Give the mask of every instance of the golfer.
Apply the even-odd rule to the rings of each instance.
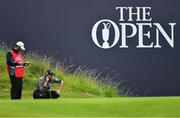
[[[27,66],[31,63],[27,62],[25,62],[23,61],[23,57],[20,52],[25,50],[24,45],[24,43],[20,41],[18,42],[17,42],[14,48],[10,50],[9,51],[6,56],[7,62],[7,70],[10,78],[11,86],[11,90],[10,95],[11,93],[11,99],[21,99],[22,89],[22,80],[24,73],[24,66]]]
[[[55,78],[54,77],[55,74],[54,73],[52,70],[47,70],[47,71],[45,75],[46,76],[41,77],[38,82],[35,90],[33,94],[33,98],[35,99],[50,98],[56,98],[60,97],[60,94],[63,87],[63,80],[62,80]],[[53,83],[58,83],[59,85],[58,84],[58,89],[56,91],[52,91],[50,90]]]

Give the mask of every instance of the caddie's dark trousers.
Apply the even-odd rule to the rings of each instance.
[[[22,78],[17,78],[14,76],[10,76],[11,86],[11,99],[21,99],[22,89]]]

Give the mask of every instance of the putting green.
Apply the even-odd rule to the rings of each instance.
[[[3,117],[27,117],[25,116],[32,117],[60,117],[58,116],[65,117],[128,117],[180,117],[180,97],[123,97],[119,98],[64,98],[53,100],[19,100],[0,100],[0,116]]]

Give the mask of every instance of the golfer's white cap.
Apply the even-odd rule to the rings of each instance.
[[[24,45],[24,43],[20,41],[19,40],[16,44],[16,46],[18,46],[23,50],[25,50]]]

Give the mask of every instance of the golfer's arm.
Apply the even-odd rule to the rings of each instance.
[[[48,86],[48,81],[45,81],[43,87],[47,88]]]
[[[58,85],[58,90],[60,90],[61,91],[63,87],[63,80],[61,80]]]

